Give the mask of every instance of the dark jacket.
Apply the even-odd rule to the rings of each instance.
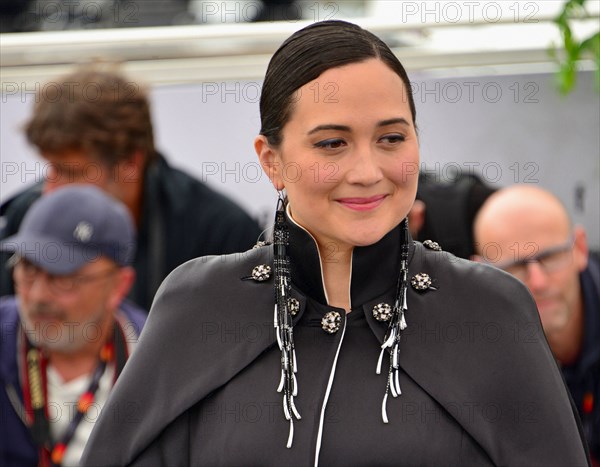
[[[596,462],[600,464],[600,266],[597,260],[590,255],[587,267],[580,276],[580,281],[584,304],[584,331],[583,346],[580,356],[573,365],[562,368],[563,375],[580,414],[592,457]]]
[[[149,309],[156,291],[161,282],[175,267],[195,257],[244,251],[255,243],[261,231],[257,223],[235,203],[184,172],[170,166],[163,157],[159,156],[156,162],[147,169],[144,180],[143,211],[137,239],[137,251],[134,262],[137,277],[129,298],[145,309]],[[4,225],[0,233],[0,240],[16,233],[25,214],[31,205],[41,194],[41,181],[2,204],[0,211]],[[6,262],[10,255],[3,252],[0,256],[0,296],[14,294],[11,272],[6,268]]]
[[[321,465],[484,466],[585,466],[587,461],[578,419],[544,336],[534,302],[524,286],[506,273],[411,243],[409,276],[424,272],[432,276],[435,289],[408,292],[407,328],[402,335],[400,357],[402,394],[387,401],[388,425],[382,422],[382,401],[387,381],[387,356],[382,375],[374,372],[387,324],[375,320],[372,311],[376,303],[393,303],[399,269],[400,228],[394,229],[375,245],[354,248],[351,283],[351,311],[347,316],[341,308],[341,327],[334,335],[323,332],[320,319],[335,307],[327,306],[316,245],[303,229],[290,224],[293,295],[301,304],[294,321],[294,338],[297,357],[299,394],[294,401],[303,419],[296,421],[293,447],[286,449],[289,424],[284,418],[281,393],[276,392],[280,376],[280,354],[273,329],[274,292],[272,278],[261,283],[248,278],[256,264],[274,265],[271,245],[240,254],[196,259],[176,269],[161,286],[136,351],[106,404],[111,408],[136,403],[136,422],[118,425],[103,412],[83,456],[84,465],[198,465],[314,465],[316,457]]]
[[[23,405],[23,392],[20,381],[17,357],[17,344],[20,326],[16,297],[1,297],[0,302],[0,323],[2,334],[0,341],[0,464],[4,467],[22,467],[38,465],[38,450],[27,427],[21,420],[10,400],[8,394],[13,390]],[[123,302],[120,309],[131,325],[128,329],[122,329],[126,339],[137,339],[147,317],[147,313],[131,303]]]

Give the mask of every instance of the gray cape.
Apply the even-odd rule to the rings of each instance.
[[[524,286],[507,274],[484,265],[469,262],[411,241],[409,277],[425,271],[433,280],[433,287],[421,292],[409,287],[407,319],[408,327],[402,336],[400,358],[402,395],[387,400],[388,425],[382,422],[381,405],[386,386],[388,361],[385,357],[382,375],[374,372],[387,324],[375,320],[371,311],[377,303],[393,303],[398,275],[400,228],[393,229],[378,244],[354,249],[350,292],[352,311],[346,316],[341,309],[341,329],[330,336],[321,329],[321,317],[334,308],[327,305],[316,246],[307,232],[290,223],[293,295],[301,304],[294,321],[299,393],[295,402],[303,419],[296,421],[293,447],[286,449],[290,423],[284,419],[281,394],[276,392],[280,374],[280,353],[272,327],[274,299],[272,278],[261,283],[248,278],[256,264],[274,265],[272,245],[233,255],[199,258],[182,265],[167,278],[159,290],[137,348],[116,385],[90,438],[82,462],[88,466],[143,465],[418,465],[586,466],[588,461],[576,413],[542,331],[535,304]]]

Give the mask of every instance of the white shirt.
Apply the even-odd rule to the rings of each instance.
[[[91,381],[92,375],[84,375],[64,383],[59,373],[49,364],[47,370],[47,383],[48,415],[50,423],[50,431],[53,441],[59,441],[65,433],[69,425],[77,413],[77,402],[79,398],[88,388]],[[116,366],[112,363],[107,366],[101,378],[95,396],[94,401],[78,425],[72,439],[67,446],[62,462],[63,466],[78,466],[86,443],[91,433],[93,427],[107,399],[112,386]]]

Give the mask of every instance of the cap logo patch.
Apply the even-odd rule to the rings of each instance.
[[[73,234],[74,238],[81,242],[86,243],[90,240],[93,234],[93,229],[92,225],[84,221],[80,221],[74,229]]]

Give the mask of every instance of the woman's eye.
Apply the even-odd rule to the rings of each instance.
[[[327,140],[321,141],[315,144],[314,146],[318,148],[329,149],[336,149],[340,148],[345,145],[345,141],[340,139],[329,139]]]
[[[380,141],[384,143],[393,144],[400,143],[404,141],[405,141],[405,136],[400,134],[392,134],[390,135],[386,135],[380,138],[379,142]]]

